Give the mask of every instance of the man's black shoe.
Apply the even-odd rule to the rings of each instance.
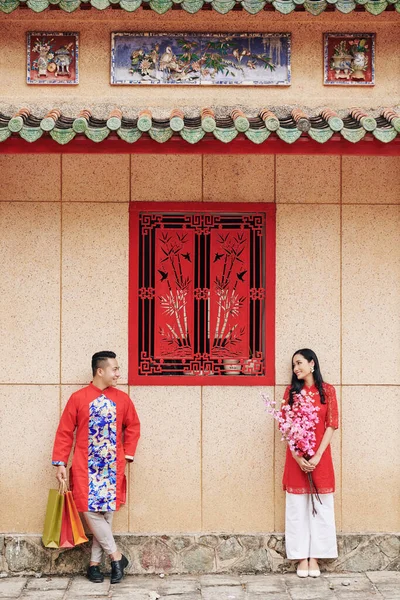
[[[87,572],[87,577],[91,582],[96,583],[101,583],[104,581],[104,577],[99,568],[99,566],[95,565],[93,566],[89,566]]]
[[[121,560],[115,561],[111,561],[111,584],[119,583],[123,578],[124,574],[124,570],[128,564],[128,559],[122,554]]]

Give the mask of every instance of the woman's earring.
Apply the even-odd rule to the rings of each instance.
[[[314,366],[311,366],[310,370],[312,374],[314,371]]]

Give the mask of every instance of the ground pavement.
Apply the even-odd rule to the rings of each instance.
[[[301,580],[293,573],[281,575],[274,574],[246,576],[205,575],[199,576],[126,576],[120,584],[110,586],[109,580],[99,584],[92,584],[83,577],[17,577],[0,579],[0,599],[61,600],[91,600],[111,598],[115,600],[383,600],[400,600],[400,572],[379,571],[356,574],[324,574],[318,579],[307,579]]]

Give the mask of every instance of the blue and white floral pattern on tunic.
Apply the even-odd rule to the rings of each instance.
[[[103,394],[89,404],[89,436],[88,459],[89,492],[88,497],[88,512],[116,511],[117,442],[116,404]]]

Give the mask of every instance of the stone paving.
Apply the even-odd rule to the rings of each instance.
[[[63,600],[92,600],[109,598],[115,600],[400,600],[400,572],[390,571],[372,571],[358,574],[324,574],[318,579],[300,579],[293,573],[281,575],[276,574],[240,576],[222,575],[179,576],[126,576],[121,583],[113,586],[107,580],[102,584],[93,584],[83,577],[13,577],[0,579],[0,599]]]

